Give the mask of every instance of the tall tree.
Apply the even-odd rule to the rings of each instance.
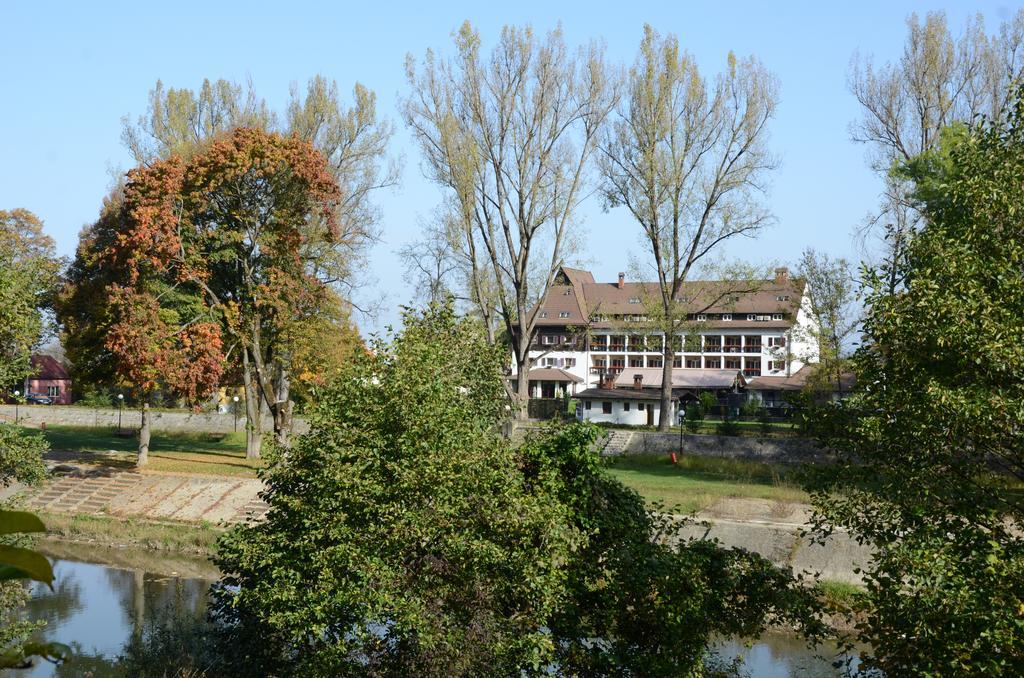
[[[842,527],[875,547],[875,555],[865,573],[869,601],[861,638],[871,647],[863,659],[890,675],[1020,675],[1024,670],[1024,636],[1021,632],[1021,611],[1024,607],[1024,542],[1020,530],[1024,509],[1018,489],[1024,475],[1024,345],[1018,339],[1024,331],[1024,229],[1019,212],[1024,196],[1024,90],[1018,90],[1012,107],[996,120],[945,128],[937,147],[911,162],[907,171],[923,221],[898,263],[902,289],[892,293],[887,269],[866,273],[864,344],[856,355],[857,391],[841,404],[822,408],[817,419],[821,441],[838,454],[838,464],[819,477],[813,497],[818,528]]]
[[[832,258],[811,248],[806,248],[797,265],[797,275],[805,281],[804,293],[811,305],[814,322],[794,328],[794,333],[804,332],[809,336],[799,337],[815,350],[814,356],[797,356],[804,363],[818,363],[811,386],[826,388],[831,392],[843,393],[843,376],[850,368],[851,341],[859,327],[860,315],[857,305],[857,287],[855,275],[850,263],[844,258]]]
[[[777,110],[777,79],[754,58],[739,60],[730,52],[726,70],[710,85],[701,75],[694,58],[680,48],[676,36],[661,37],[652,27],[646,25],[637,58],[626,78],[625,93],[601,146],[602,193],[608,206],[625,206],[642,229],[657,280],[657,290],[643,301],[653,329],[663,334],[663,372],[659,429],[666,430],[671,426],[671,389],[676,335],[686,332],[688,316],[756,283],[738,280],[700,290],[684,289],[691,275],[732,238],[756,235],[772,218],[761,202],[767,173],[777,165],[767,147],[768,124]]]
[[[44,310],[51,306],[58,281],[61,264],[55,253],[55,242],[43,232],[43,224],[33,213],[24,209],[0,210],[0,388],[6,389],[26,377],[31,370],[30,355],[43,338],[45,327]]]
[[[614,89],[607,79],[602,50],[593,44],[572,55],[566,47],[559,29],[539,39],[530,28],[505,27],[489,58],[481,53],[480,35],[466,21],[455,36],[456,58],[445,60],[429,50],[419,71],[411,55],[406,62],[411,94],[402,104],[404,117],[423,151],[429,177],[449,191],[453,233],[459,236],[460,248],[470,252],[471,277],[469,294],[486,319],[495,309],[511,345],[518,376],[513,395],[518,416],[526,417],[531,343],[536,324],[535,305],[551,284],[572,242],[573,216],[584,194],[585,170],[601,128],[614,102]]]
[[[342,105],[336,83],[318,75],[309,81],[304,91],[293,85],[288,106],[283,116],[278,117],[252,89],[225,80],[205,81],[198,92],[186,89],[165,89],[160,82],[150,93],[150,110],[134,124],[124,120],[123,140],[141,164],[177,155],[188,158],[208,147],[213,139],[241,126],[292,134],[312,144],[324,157],[341,190],[335,213],[336,233],[328,240],[319,236],[320,224],[311,221],[303,238],[301,258],[309,274],[337,291],[349,307],[357,308],[356,293],[369,282],[364,267],[366,250],[378,237],[380,213],[374,202],[375,193],[398,182],[398,163],[387,158],[387,146],[394,129],[390,122],[377,116],[375,93],[357,83],[353,89],[351,106]],[[267,391],[256,386],[255,361],[242,350],[228,352],[244,382],[251,449],[261,434],[260,421],[261,400],[272,410],[277,407]],[[275,351],[283,362],[290,362],[297,349],[287,343],[290,336],[308,336],[320,323],[315,314],[304,317],[310,326],[303,329],[293,322],[291,334],[280,334],[267,327],[263,332],[266,341],[282,341]],[[276,397],[287,397],[288,390],[280,379]]]
[[[961,35],[955,38],[950,32],[944,12],[928,12],[923,21],[914,13],[907,20],[907,36],[902,56],[895,62],[876,67],[870,58],[854,54],[848,81],[849,89],[860,105],[862,114],[850,127],[852,139],[866,146],[869,165],[884,180],[880,207],[866,222],[865,235],[881,233],[884,237],[883,259],[892,276],[899,270],[898,259],[903,255],[912,231],[919,226],[920,216],[908,194],[912,186],[891,171],[936,146],[942,128],[956,121],[970,121],[977,115],[1000,116],[1008,101],[1008,97],[1024,66],[1024,10],[1019,10],[992,34],[986,33],[981,15],[969,18]],[[890,277],[889,284],[893,290],[902,283],[898,278]]]

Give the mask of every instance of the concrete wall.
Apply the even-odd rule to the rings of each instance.
[[[810,441],[797,438],[761,438],[755,437],[682,434],[682,453],[695,455],[745,459],[775,462],[802,462],[820,458],[824,453]],[[680,449],[680,435],[676,433],[664,433],[644,431],[634,431],[624,451],[628,454],[666,454]]]
[[[118,423],[118,409],[99,409],[53,405],[49,406],[39,405],[34,406],[22,405],[17,408],[19,421],[27,425],[37,427],[42,423],[54,425],[116,427]],[[152,411],[152,428],[159,431],[212,432],[226,433],[234,430],[235,420],[232,413],[194,413],[186,411]],[[125,408],[122,413],[121,424],[124,429],[134,429],[140,426],[141,412],[133,408]],[[0,405],[0,420],[14,422],[16,408],[12,405]],[[294,429],[301,433],[309,429],[305,421],[296,418]],[[269,416],[263,416],[263,431],[273,431],[273,422]],[[240,415],[238,419],[238,430],[244,430],[245,417]]]

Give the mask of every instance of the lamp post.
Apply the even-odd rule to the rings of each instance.
[[[237,395],[233,397],[234,426],[234,431],[237,432],[238,410],[238,406],[239,398]]]
[[[19,390],[14,390],[14,396],[16,411],[15,425],[18,425],[19,421],[19,409],[20,395],[21,395]]]
[[[118,399],[119,410],[118,421],[118,433],[120,433],[122,426],[122,411],[123,405],[124,395],[119,393],[117,397]]]

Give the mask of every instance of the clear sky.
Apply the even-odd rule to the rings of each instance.
[[[530,24],[542,32],[561,23],[568,43],[575,46],[596,37],[606,43],[609,61],[632,63],[645,21],[663,33],[674,32],[709,76],[723,67],[728,51],[756,55],[781,78],[781,103],[772,130],[772,147],[783,158],[768,199],[778,224],[757,239],[732,245],[726,255],[760,262],[793,261],[805,246],[856,259],[852,231],[875,205],[879,184],[864,162],[864,149],[851,143],[847,126],[859,114],[845,84],[851,57],[857,49],[881,62],[898,58],[906,35],[906,16],[944,8],[957,35],[969,13],[982,12],[990,31],[1017,7],[993,2],[661,2],[423,2],[401,6],[392,3],[290,2],[23,2],[4,0],[0,12],[0,210],[23,206],[41,216],[63,255],[73,254],[80,228],[95,218],[113,172],[128,170],[131,160],[120,141],[121,117],[145,114],[148,92],[160,78],[167,86],[197,88],[204,78],[251,79],[258,93],[280,112],[284,107],[290,85],[322,72],[347,92],[357,80],[378,93],[379,112],[396,123],[393,151],[406,159],[400,187],[377,197],[383,209],[383,240],[371,250],[369,266],[376,280],[367,293],[386,295],[380,316],[359,321],[369,331],[398,320],[398,306],[411,298],[394,251],[414,238],[440,197],[439,189],[424,179],[418,152],[399,119],[395,99],[406,91],[403,63],[407,52],[420,57],[428,47],[450,52],[452,31],[467,19],[479,28],[487,48],[504,24]],[[642,255],[637,228],[623,211],[603,212],[596,198],[581,207],[587,265],[599,280],[613,280],[619,270],[629,270],[629,254]]]

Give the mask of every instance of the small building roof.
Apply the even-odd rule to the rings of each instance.
[[[641,391],[640,390],[620,388],[612,389],[590,388],[576,394],[574,397],[578,399],[630,400],[633,401],[660,401],[660,392],[649,389]],[[674,394],[671,399],[674,401],[678,399]]]
[[[815,364],[805,365],[791,376],[765,376],[752,378],[747,385],[750,390],[769,390],[798,391],[803,389],[807,384],[809,378],[820,365]],[[844,373],[840,378],[842,390],[851,390],[855,384],[855,375],[851,373]]]
[[[552,367],[545,367],[543,368],[536,368],[529,371],[528,376],[530,381],[548,381],[561,382],[582,383],[583,379],[564,370]]]
[[[31,363],[34,370],[29,378],[49,380],[65,380],[70,379],[70,375],[62,364],[52,356],[45,354],[36,354],[31,356]]]
[[[742,385],[746,383],[742,372],[738,370],[681,368],[672,368],[672,388],[721,389],[731,388],[736,385],[738,379]],[[663,368],[625,368],[618,376],[615,381],[616,387],[633,388],[635,384],[635,376],[640,375],[642,379],[642,387],[660,389],[662,385]]]

